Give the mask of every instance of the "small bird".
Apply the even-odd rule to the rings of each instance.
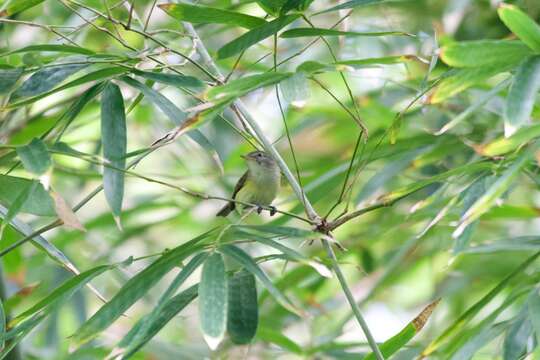
[[[254,151],[241,157],[246,160],[248,169],[238,181],[233,191],[232,198],[240,201],[254,204],[259,206],[257,210],[259,214],[262,210],[262,206],[269,206],[277,195],[280,188],[281,178],[280,169],[275,160],[265,152],[261,151]],[[234,210],[236,206],[235,202],[229,202],[215,215],[224,217]],[[270,215],[273,216],[277,210],[271,206]]]

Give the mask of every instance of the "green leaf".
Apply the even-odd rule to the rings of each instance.
[[[3,218],[2,223],[0,227],[0,240],[1,240],[6,225],[12,222],[16,215],[20,212],[22,207],[30,198],[30,197],[35,191],[40,183],[37,181],[32,181],[19,193],[17,197],[9,208],[6,215]]]
[[[536,52],[540,52],[540,26],[525,13],[518,8],[516,6],[502,3],[498,9],[498,14],[503,23],[519,38],[533,50]]]
[[[166,97],[150,87],[134,79],[127,77],[122,77],[121,80],[130,86],[138,90],[158,107],[175,125],[180,125],[186,120],[187,114],[179,108]]]
[[[202,269],[201,278],[199,289],[199,314],[200,324],[204,338],[211,350],[215,350],[223,339],[226,330],[228,305],[227,299],[228,293],[227,277],[223,258],[220,253],[213,253],[205,262]]]
[[[56,214],[54,207],[54,202],[50,196],[40,183],[29,196],[28,200],[23,205],[20,212],[41,216],[55,216]],[[11,207],[22,192],[25,189],[33,182],[32,180],[4,175],[0,175],[0,203],[7,207]]]
[[[238,247],[231,245],[226,245],[220,248],[221,252],[237,261],[241,265],[248,271],[255,275],[267,289],[272,296],[286,309],[296,314],[300,313],[294,306],[290,300],[276,288],[266,274],[254,261],[248,254]]]
[[[40,4],[46,0],[12,0],[4,11],[0,12],[0,16],[5,17],[11,16],[31,8]]]
[[[3,301],[0,301],[0,338],[2,339],[0,342],[0,348],[4,348],[5,344],[4,338],[6,333],[6,315],[4,309]]]
[[[220,48],[217,53],[219,59],[227,58],[239,53],[247,49],[253,45],[275,34],[280,30],[298,18],[300,15],[287,15],[275,19],[261,26],[256,27]]]
[[[292,10],[295,10],[301,12],[305,11],[310,5],[314,0],[287,0],[283,5],[279,11],[280,15],[283,15]]]
[[[4,53],[0,54],[0,58],[10,55],[19,53],[34,52],[52,52],[71,53],[85,55],[94,55],[95,53],[94,51],[78,46],[67,45],[63,44],[39,44],[37,45],[31,45]]]
[[[186,88],[201,89],[204,87],[204,83],[196,77],[184,75],[163,73],[146,71],[140,71],[138,70],[133,72],[134,74],[145,78],[146,79],[165,84],[180,88]]]
[[[522,311],[515,319],[512,325],[508,329],[503,344],[503,360],[517,360],[522,359],[526,355],[528,342],[532,332],[532,326],[530,320],[527,316],[529,314],[525,311]]]
[[[335,64],[340,65],[346,65],[356,67],[363,67],[373,65],[390,65],[394,64],[405,63],[413,61],[417,61],[423,63],[426,61],[414,55],[399,55],[397,56],[392,56],[372,58],[358,59],[344,60],[335,62]]]
[[[256,0],[256,1],[261,8],[269,14],[275,16],[276,16],[281,13],[280,12],[282,8],[287,2],[289,0]]]
[[[466,227],[477,219],[490,209],[494,205],[498,198],[504,194],[519,174],[522,169],[530,158],[530,154],[527,150],[526,152],[513,162],[513,163],[488,189],[463,215],[460,220],[460,222],[453,234],[454,238],[458,237]]]
[[[508,324],[505,322],[491,326],[487,327],[478,334],[469,340],[457,351],[453,354],[450,360],[470,360],[476,352],[488,343],[499,336],[500,336]]]
[[[299,107],[303,106],[306,102],[310,95],[310,90],[309,86],[305,72],[299,71],[291,76],[281,81],[279,86],[284,100],[288,103]]]
[[[276,331],[267,327],[260,327],[257,331],[256,337],[260,340],[277,345],[282,348],[291,352],[295,354],[302,355],[303,351],[302,347],[287,337],[280,331]]]
[[[140,339],[136,348],[133,348],[130,352],[122,354],[121,359],[127,359],[133,355],[149,341],[158,334],[161,329],[169,322],[173,319],[189,304],[198,296],[198,285],[193,285],[179,294],[171,298],[165,302],[161,310],[149,325],[144,337]],[[138,333],[139,329],[136,324],[126,335],[124,339],[128,340],[134,337]]]
[[[389,339],[379,346],[382,354],[385,358],[390,358],[395,353],[402,348],[419,332],[420,332],[431,315],[433,311],[440,301],[438,300],[433,302],[424,308],[420,314],[403,328],[400,332]],[[362,359],[365,360],[376,360],[375,354],[371,353]]]
[[[398,2],[398,0],[352,0],[341,4],[322,11],[316,13],[313,15],[316,15],[338,10],[345,9],[349,9],[375,4],[387,3],[392,2]]]
[[[207,92],[207,97],[210,101],[221,102],[229,101],[242,96],[253,90],[263,87],[279,83],[279,82],[292,76],[293,73],[271,72],[244,77],[231,81],[224,85],[214,87]]]
[[[327,36],[350,36],[354,37],[387,36],[391,35],[404,36],[411,36],[413,35],[400,31],[369,32],[338,31],[340,30],[320,28],[296,28],[294,29],[288,30],[280,34],[280,38],[293,38],[304,37]]]
[[[446,340],[462,331],[465,325],[472,320],[473,317],[486,307],[485,306],[512,282],[517,275],[522,275],[524,270],[540,256],[540,252],[537,252],[528,258],[502,280],[484,296],[470,307],[448,327],[422,351],[421,355],[426,357],[437,351]]]
[[[60,286],[55,289],[48,295],[43,298],[34,305],[22,313],[18,315],[9,323],[10,327],[13,327],[28,319],[33,315],[41,311],[45,311],[58,304],[59,303],[63,303],[73,296],[73,294],[79,290],[93,279],[101,274],[114,268],[122,264],[123,263],[98,266],[72,277],[66,281]]]
[[[147,315],[139,320],[126,336],[120,342],[119,347],[125,348],[122,358],[128,358],[132,355],[146,343],[151,339],[150,334],[154,334],[155,324],[161,322],[160,320],[163,316],[163,312],[167,312],[166,308],[174,294],[185,281],[208,257],[208,253],[202,252],[193,257],[187,265],[183,267],[181,271],[171,283],[165,292],[160,298],[156,307]]]
[[[86,321],[78,331],[74,335],[72,341],[78,347],[94,338],[110,325],[138,300],[144,295],[166,274],[174,267],[179,265],[186,258],[193,253],[201,248],[199,242],[207,237],[213,231],[211,230],[167,252],[157,260],[126,282],[114,297],[97,311],[90,319]]]
[[[531,54],[531,50],[526,45],[519,41],[493,40],[482,40],[478,41],[468,41],[452,43],[441,48],[440,58],[447,64],[454,67],[471,67],[490,66],[500,64],[515,64],[521,62],[523,58]]]
[[[104,158],[109,164],[116,168],[124,169],[126,161],[126,148],[127,144],[126,123],[124,105],[122,95],[118,86],[109,82],[104,88],[101,99],[101,134]],[[124,172],[105,166],[103,170],[103,187],[107,201],[116,220],[120,218],[124,193]]]
[[[540,294],[538,288],[534,288],[531,292],[528,299],[528,314],[536,336],[537,342],[540,338]]]
[[[177,20],[184,21],[196,24],[199,23],[214,23],[238,26],[250,29],[258,27],[267,24],[265,20],[260,18],[232,11],[199,5],[179,4],[167,3],[169,4],[161,4],[157,6]]]
[[[229,280],[228,295],[228,304],[227,331],[233,343],[238,344],[247,344],[251,342],[256,333],[258,325],[258,314],[257,291],[254,275],[245,270],[241,270],[233,275]]]
[[[535,251],[540,250],[540,238],[533,236],[524,236],[515,238],[503,240],[495,240],[495,241],[467,248],[468,249],[463,250],[464,253],[492,253],[504,251],[504,252],[517,251]]]
[[[535,138],[540,136],[540,125],[532,125],[534,126],[526,127],[522,128],[508,138],[504,137],[495,140],[487,144],[480,147],[479,150],[480,153],[485,156],[491,157],[504,154],[512,151],[525,144],[531,140]]]
[[[504,112],[504,128],[506,137],[511,136],[525,124],[529,122],[531,113],[535,102],[536,96],[540,88],[540,56],[533,56],[528,58],[518,67],[514,76],[512,84],[506,100]]]
[[[14,68],[0,69],[0,94],[4,94],[10,91],[19,79],[23,72],[23,67],[17,67],[19,68]]]
[[[17,99],[17,98],[34,96],[42,94],[50,90],[70,76],[75,73],[86,67],[88,64],[69,64],[67,65],[59,65],[47,68],[40,69],[31,76],[17,89],[12,93],[12,99]]]
[[[89,82],[108,79],[127,72],[129,70],[123,67],[108,67],[87,74],[80,77],[63,85],[38,95],[16,102],[8,104],[6,108],[14,108],[30,104],[57,92],[81,85],[85,84]]]
[[[453,73],[441,80],[430,97],[430,102],[434,104],[440,103],[453,96],[460,93],[474,85],[479,84],[500,73],[508,70],[511,66],[507,65],[503,66],[495,65],[490,66],[486,66],[471,68],[456,69]]]
[[[44,142],[38,138],[34,138],[28,145],[22,146],[17,148],[17,153],[25,169],[28,171],[38,175],[44,174],[50,167],[52,163],[48,150]]]

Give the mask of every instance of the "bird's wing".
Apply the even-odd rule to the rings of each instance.
[[[244,186],[247,180],[248,176],[248,171],[246,171],[238,181],[235,186],[234,190],[233,191],[232,197],[234,200],[237,194]]]

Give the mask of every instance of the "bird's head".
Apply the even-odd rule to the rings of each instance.
[[[262,151],[254,151],[244,155],[240,156],[249,164],[257,165],[267,167],[269,168],[274,167],[277,165],[275,161],[271,156],[266,153]]]

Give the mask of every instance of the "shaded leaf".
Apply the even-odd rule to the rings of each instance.
[[[258,325],[258,314],[257,291],[254,275],[245,270],[241,270],[233,275],[229,280],[228,295],[228,304],[227,331],[233,343],[238,344],[245,344],[250,343],[256,333]]]
[[[255,28],[251,30],[225,45],[218,50],[217,54],[219,59],[224,59],[239,53],[247,49],[253,45],[275,34],[280,30],[298,18],[300,15],[285,15],[263,25]]]
[[[12,99],[24,97],[28,97],[42,94],[50,90],[70,76],[87,66],[87,64],[68,64],[66,65],[59,65],[52,67],[40,69],[31,76],[17,89],[12,93]]]
[[[298,71],[291,76],[281,81],[279,87],[281,91],[283,97],[286,102],[295,106],[301,107],[305,104],[310,95],[309,86],[306,75],[303,71]]]
[[[404,32],[398,31],[370,32],[339,31],[339,30],[320,28],[294,28],[286,31],[280,34],[281,39],[282,38],[313,37],[316,36],[349,36],[353,37],[386,36],[392,35],[405,36],[412,36]]]
[[[506,4],[502,3],[498,9],[498,14],[500,18],[507,27],[519,38],[532,49],[537,52],[540,52],[540,26],[536,22],[514,5]]]
[[[204,87],[204,83],[196,77],[184,75],[164,73],[157,72],[143,71],[134,71],[134,74],[145,78],[146,79],[180,88],[184,88],[185,87],[189,88],[200,89]]]
[[[19,68],[14,68],[0,69],[0,94],[4,94],[10,91],[19,79],[23,72],[23,67],[17,67]]]
[[[180,264],[183,260],[196,251],[202,246],[198,243],[207,237],[210,232],[207,232],[167,252],[154,262],[136,275],[127,281],[113,298],[103,306],[88,320],[83,325],[74,335],[72,339],[73,343],[78,346],[88,342],[109,326],[139,299],[165,275],[174,267]]]
[[[161,4],[157,6],[177,20],[193,23],[214,23],[238,26],[250,29],[258,27],[267,24],[265,20],[260,18],[232,11],[211,7],[200,5],[181,4],[183,3],[176,4],[171,3],[167,4]]]
[[[26,170],[35,174],[40,175],[44,174],[48,170],[52,163],[48,150],[44,142],[38,138],[34,138],[28,145],[22,146],[17,148],[17,153],[23,165]]]
[[[71,53],[85,55],[92,55],[96,53],[91,50],[78,46],[67,45],[63,44],[37,44],[35,45],[31,45],[4,53],[0,54],[0,58],[6,56],[19,53],[34,52],[50,52]]]
[[[532,328],[530,320],[527,316],[527,311],[522,311],[515,320],[513,324],[508,329],[503,344],[503,360],[515,360],[522,359],[527,352],[527,346],[530,335],[531,337]]]
[[[535,101],[537,95],[540,88],[540,56],[532,56],[524,61],[517,69],[505,103],[504,116],[504,128],[506,137],[511,136],[525,124],[529,122],[530,117]]]
[[[257,331],[256,337],[260,340],[277,345],[286,350],[299,355],[303,354],[303,350],[301,346],[296,343],[279,331],[276,331],[267,327],[260,327]]]
[[[474,354],[488,343],[492,341],[499,336],[504,331],[508,324],[504,322],[491,326],[487,327],[478,334],[469,340],[457,351],[453,354],[450,360],[468,360],[472,358]]]
[[[354,8],[368,5],[384,3],[394,2],[397,0],[352,0],[319,12],[313,15],[316,15],[328,12],[335,11],[343,9],[350,9]]]
[[[529,296],[528,301],[528,315],[535,333],[537,341],[540,339],[540,294],[538,289],[534,288]]]
[[[278,289],[274,285],[263,270],[256,264],[250,256],[241,249],[232,245],[225,245],[219,249],[226,255],[229,256],[235,260],[247,270],[257,277],[269,292],[283,307],[292,312],[297,314],[298,310],[294,306],[290,300]]]
[[[124,105],[122,95],[118,86],[110,83],[104,87],[101,99],[101,134],[104,158],[109,164],[116,168],[124,169],[126,162],[126,150],[127,142],[126,125]],[[105,166],[103,170],[103,186],[106,198],[114,216],[117,220],[121,213],[124,190],[124,172]]]

